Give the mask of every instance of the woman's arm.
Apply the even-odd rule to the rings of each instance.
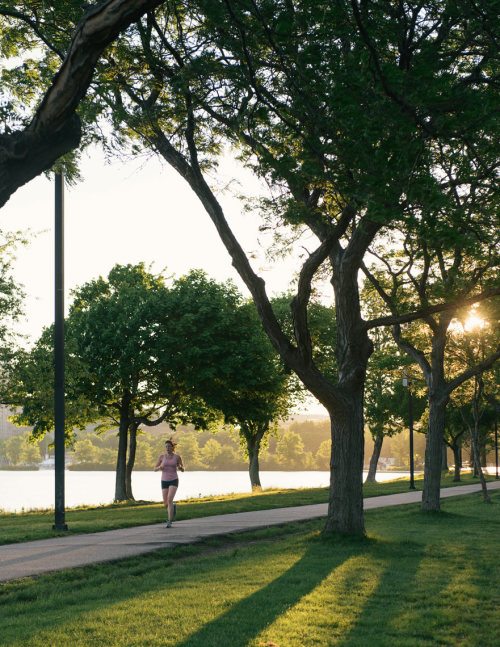
[[[182,459],[180,455],[177,455],[177,466],[179,467],[180,471],[184,472],[184,467]]]
[[[160,455],[156,464],[154,468],[154,470],[155,472],[159,470],[161,468],[162,458],[163,460],[163,455]]]

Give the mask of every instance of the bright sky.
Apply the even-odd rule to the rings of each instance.
[[[232,278],[244,295],[249,294],[231,264],[230,258],[219,238],[214,226],[196,197],[186,183],[169,167],[154,159],[107,163],[98,149],[84,159],[81,168],[84,181],[65,190],[65,299],[68,306],[70,290],[99,275],[106,276],[115,263],[125,264],[143,262],[159,274],[165,267],[168,274],[182,275],[192,268],[201,268],[220,282]],[[0,228],[4,231],[31,230],[40,233],[28,246],[19,250],[15,270],[16,280],[24,285],[28,296],[25,302],[26,319],[15,327],[33,341],[38,337],[43,327],[52,323],[54,316],[54,182],[42,176],[19,189],[0,211]],[[233,229],[246,252],[258,252],[253,266],[265,280],[270,295],[286,290],[298,263],[280,261],[272,264],[265,261],[259,242],[258,221],[256,216],[243,212],[242,203],[234,196],[243,188],[235,184],[233,190],[219,195]],[[255,179],[240,169],[228,165],[215,177],[218,187],[224,187],[237,171],[245,193],[259,191]],[[311,413],[326,413],[322,406],[314,402],[308,408]]]

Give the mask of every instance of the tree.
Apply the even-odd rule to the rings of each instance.
[[[492,178],[495,166],[494,137],[495,93],[489,82],[495,66],[490,44],[496,32],[494,12],[463,1],[458,12],[433,1],[394,6],[381,2],[365,4],[264,2],[260,3],[220,2],[169,2],[172,12],[149,18],[139,25],[140,48],[118,40],[102,90],[119,134],[136,133],[146,145],[160,153],[190,184],[214,222],[234,264],[251,293],[271,341],[286,363],[330,412],[332,423],[332,480],[326,531],[362,532],[363,397],[366,366],[373,348],[367,330],[380,324],[362,319],[357,278],[368,248],[396,222],[407,222],[409,211],[414,217],[435,218],[426,205],[447,194],[433,160],[440,156],[449,159],[463,150],[473,177]],[[280,328],[262,282],[252,269],[204,175],[224,137],[240,147],[244,160],[276,190],[265,204],[270,223],[283,222],[294,228],[305,225],[320,241],[302,266],[292,307],[295,332],[292,339]],[[337,381],[333,382],[315,365],[307,319],[312,278],[325,260],[331,265],[337,320]],[[426,314],[426,307],[386,317],[385,324],[415,320]],[[130,64],[142,49],[144,67],[139,71]],[[460,67],[460,74],[450,74],[452,65]]]
[[[454,482],[460,482],[461,478],[462,458],[462,450],[464,445],[466,428],[459,410],[453,405],[453,398],[447,409],[446,422],[444,438],[445,445],[452,450],[454,458]]]
[[[497,344],[499,328],[499,307],[500,301],[496,299],[489,302],[474,310],[466,320],[463,316],[460,325],[456,326],[452,341],[453,347],[453,358],[461,362],[465,369],[472,369],[479,364],[483,363],[485,358]],[[491,420],[487,420],[489,407],[484,397],[485,389],[486,372],[471,371],[472,379],[459,383],[454,405],[458,410],[463,424],[469,433],[471,448],[471,458],[475,475],[479,477],[482,488],[484,501],[490,501],[482,468],[480,455],[481,449],[485,447],[487,434],[490,428]]]
[[[131,473],[134,465],[137,433],[140,425],[153,426],[165,420],[174,427],[179,423],[191,422],[204,426],[217,415],[186,387],[183,376],[177,372],[182,362],[172,360],[171,352],[176,347],[175,328],[166,326],[167,291],[163,279],[146,271],[142,263],[135,266],[114,266],[105,280],[101,278],[91,281],[75,290],[66,325],[67,370],[66,419],[68,437],[75,426],[83,428],[87,423],[101,421],[98,430],[103,431],[112,427],[118,427],[118,446],[116,464],[115,500],[120,501],[132,498]],[[47,329],[30,353],[22,353],[12,374],[15,382],[10,387],[12,404],[23,409],[15,416],[16,423],[34,425],[33,435],[37,437],[53,429],[53,337]]]
[[[201,271],[192,271],[174,282],[169,297],[169,325],[173,326],[182,345],[173,354],[178,358],[184,369],[188,386],[213,408],[221,412],[227,424],[234,425],[238,430],[242,446],[249,459],[249,475],[252,489],[260,488],[259,463],[260,450],[280,419],[286,418],[294,402],[294,388],[287,373],[264,332],[252,304],[247,304],[232,283],[220,284],[210,279]]]
[[[331,440],[326,440],[322,441],[316,453],[315,457],[317,468],[321,470],[328,470],[330,465],[331,449]]]
[[[401,430],[401,426],[407,417],[407,404],[401,378],[405,370],[405,364],[398,352],[394,342],[391,344],[390,333],[384,329],[376,330],[372,338],[374,338],[374,352],[370,360],[367,375],[364,408],[365,420],[374,441],[373,450],[366,479],[367,482],[375,482],[377,467],[385,437],[392,437]]]
[[[3,401],[16,411],[11,418],[16,425],[33,427],[31,435],[35,439],[39,440],[54,429],[54,334],[53,325],[43,329],[39,338],[31,349],[17,349],[11,359],[10,368],[7,372],[2,394]],[[83,430],[87,424],[98,419],[97,409],[82,391],[80,386],[87,378],[85,366],[76,353],[75,341],[71,338],[66,340],[65,353],[66,376],[65,381],[66,398],[65,407],[65,434],[66,442],[72,442],[74,429]]]
[[[5,456],[11,465],[30,464],[36,464],[42,461],[38,447],[29,443],[27,434],[19,434],[6,440],[4,449],[5,453]]]
[[[76,289],[68,320],[68,332],[76,341],[78,354],[88,368],[88,379],[80,385],[87,398],[96,403],[100,416],[118,426],[119,437],[115,499],[119,501],[132,497],[131,474],[135,460],[137,431],[140,425],[153,426],[165,421],[173,427],[180,423],[192,422],[197,426],[209,424],[217,415],[190,388],[186,381],[184,363],[173,356],[178,350],[181,331],[171,324],[173,306],[162,278],[147,272],[143,265],[116,266],[110,271],[107,282],[100,278]],[[195,341],[182,339],[184,346]]]
[[[203,464],[198,439],[194,433],[190,433],[182,436],[182,453],[183,463],[186,465],[187,469],[196,470],[205,467],[204,462]]]
[[[6,390],[6,385],[12,369],[13,357],[15,353],[15,344],[19,337],[13,331],[12,323],[17,321],[23,313],[23,304],[24,292],[23,287],[16,282],[13,276],[13,267],[16,249],[20,244],[27,244],[26,238],[19,232],[6,234],[0,230],[0,363],[1,369],[0,376],[0,396],[4,405],[8,402]]]
[[[283,433],[278,440],[276,451],[280,463],[290,469],[306,469],[304,459],[304,443],[298,434],[289,430]]]
[[[98,462],[99,449],[92,443],[89,437],[77,440],[74,445],[74,459],[78,462],[87,463],[91,463]]]
[[[7,126],[0,135],[0,208],[18,188],[52,166],[59,157],[78,146],[81,138],[81,125],[76,109],[91,83],[95,66],[104,49],[123,30],[144,13],[161,4],[161,0],[108,0],[90,9],[83,3],[77,7],[79,21],[83,5],[86,12],[74,31],[70,44],[58,43],[63,49],[53,45],[43,33],[48,21],[41,19],[40,10],[48,12],[54,29],[54,22],[61,19],[51,2],[45,7],[28,7],[25,2],[0,3],[2,39],[2,57],[10,57],[25,53],[25,48],[35,48],[43,42],[62,62],[34,116],[28,123],[14,123],[12,112],[8,113]],[[12,98],[4,95],[2,113],[12,102]],[[61,33],[59,29],[55,39],[60,41]]]

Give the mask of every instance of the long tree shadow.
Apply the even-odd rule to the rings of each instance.
[[[414,589],[418,571],[422,562],[422,545],[411,541],[402,543],[390,541],[386,543],[380,542],[373,552],[373,557],[378,561],[384,561],[384,568],[380,571],[377,584],[359,611],[358,615],[348,631],[334,643],[336,647],[383,647],[390,640],[395,638],[398,630],[391,626],[402,610],[402,604],[406,597],[410,597]],[[396,567],[403,563],[405,567],[403,572]],[[397,639],[393,644],[398,644]]]
[[[220,637],[224,634],[224,644],[234,647],[245,647],[249,641],[257,636],[268,626],[312,591],[337,568],[351,557],[371,549],[371,541],[366,539],[350,543],[340,539],[337,550],[334,541],[327,548],[323,540],[313,540],[303,556],[285,572],[264,587],[232,606],[229,610],[188,637],[177,647],[215,647],[220,645]]]
[[[468,627],[467,605],[472,603],[471,593],[476,572],[484,570],[483,557],[479,548],[474,546],[477,540],[474,528],[467,527],[471,520],[464,515],[444,512],[432,518],[418,510],[413,512],[428,532],[441,530],[449,536],[449,529],[456,529],[458,544],[451,545],[434,537],[427,543],[424,535],[421,541],[391,541],[378,543],[375,554],[386,561],[386,567],[378,580],[378,584],[348,633],[335,643],[335,647],[383,647],[387,644],[417,644],[422,647],[432,647],[449,638],[450,626],[455,626],[458,644],[460,635],[474,631],[477,635],[477,644],[489,644],[487,637],[478,638],[482,628],[474,627],[475,619]],[[491,526],[493,532],[498,526],[498,519],[481,519],[482,526]],[[441,641],[439,632],[444,625],[447,630]],[[460,598],[461,594],[468,599],[464,606]],[[396,567],[405,564],[404,571]]]
[[[3,628],[2,644],[29,644],[32,638],[59,631],[65,632],[70,624],[80,620],[85,623],[89,615],[145,595],[149,596],[165,590],[164,578],[159,581],[154,574],[176,566],[176,559],[185,553],[190,561],[198,549],[203,555],[203,545],[193,549],[165,550],[129,559],[49,574],[37,578],[8,582],[0,588],[0,623]],[[315,542],[306,539],[306,553],[288,571],[250,598],[248,604],[243,601],[235,606],[230,615],[238,618],[238,609],[244,608],[243,616],[248,613],[245,626],[240,625],[231,644],[238,645],[243,644],[241,635],[249,635],[262,625],[262,618],[272,618],[313,587],[345,558],[345,550],[330,560],[321,560],[314,549]],[[176,573],[175,568],[170,582],[182,587],[184,581],[192,584],[193,568]],[[49,601],[55,591],[64,596],[64,607],[61,611]],[[37,617],[36,624],[23,622],[26,604],[30,604],[30,614]],[[212,570],[221,569],[221,561],[215,563]],[[247,569],[251,568],[250,558]],[[210,644],[208,639],[203,645]],[[204,635],[203,628],[199,633]]]

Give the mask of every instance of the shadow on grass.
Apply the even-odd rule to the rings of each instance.
[[[327,535],[312,540],[304,555],[288,570],[265,586],[236,604],[229,610],[188,637],[177,647],[205,647],[221,644],[221,636],[224,636],[224,643],[233,647],[245,647],[264,630],[316,588],[336,569],[351,557],[371,551],[376,542],[365,538],[351,541],[341,537]]]
[[[387,563],[377,585],[348,634],[335,643],[335,647],[384,647],[389,644],[433,647],[438,644],[459,644],[462,638],[475,632],[478,645],[490,645],[491,635],[499,635],[488,629],[490,619],[476,615],[478,607],[487,615],[487,605],[482,599],[483,594],[476,585],[477,581],[491,579],[491,548],[478,546],[477,523],[481,528],[481,533],[497,537],[500,519],[489,515],[489,505],[473,509],[468,496],[469,509],[458,512],[453,511],[459,505],[457,500],[449,503],[452,509],[434,513],[408,509],[393,510],[394,515],[382,531],[389,540],[378,544],[374,553]],[[413,535],[405,540],[405,528],[413,528]],[[454,535],[457,542],[449,542]],[[374,519],[378,514],[372,513]]]

